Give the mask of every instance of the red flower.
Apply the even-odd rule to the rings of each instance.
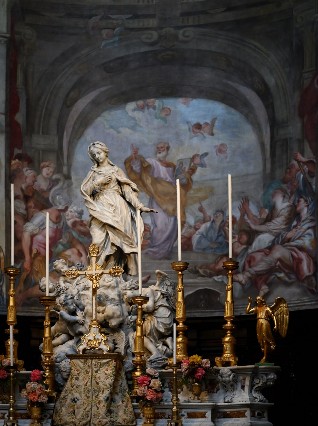
[[[27,382],[24,389],[22,389],[21,394],[22,396],[30,401],[35,402],[39,402],[46,403],[48,399],[47,391],[46,390],[45,386],[41,383],[40,382],[43,375],[41,370],[35,369],[30,373],[30,377],[31,381]]]
[[[3,369],[0,369],[0,379],[6,379],[8,377],[8,373]]]
[[[205,374],[206,373],[204,369],[200,367],[198,367],[195,373],[194,377],[198,380],[202,380],[202,379]]]
[[[181,364],[181,368],[183,379],[185,383],[190,383],[194,380],[199,381],[203,379],[207,372],[210,368],[210,359],[202,359],[202,357],[198,355],[193,355],[188,358],[182,360]]]
[[[38,400],[38,396],[37,392],[32,392],[28,394],[28,399],[33,402],[37,402]]]
[[[137,382],[138,386],[137,393],[140,398],[139,405],[144,406],[147,400],[153,403],[158,403],[162,400],[163,396],[162,389],[162,384],[159,378],[159,373],[156,369],[148,368],[145,374],[137,378]]]
[[[162,398],[162,393],[156,391],[152,389],[148,389],[146,393],[146,399],[155,403],[160,401]]]
[[[138,385],[144,387],[149,385],[151,381],[151,377],[150,377],[146,375],[143,375],[139,377],[138,376],[137,381]]]
[[[33,382],[37,382],[41,380],[42,378],[42,371],[41,371],[37,369],[33,370],[30,374],[30,380]]]

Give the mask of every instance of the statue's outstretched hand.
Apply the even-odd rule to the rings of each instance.
[[[140,211],[143,212],[152,212],[157,213],[159,212],[154,209],[144,206],[140,208]]]

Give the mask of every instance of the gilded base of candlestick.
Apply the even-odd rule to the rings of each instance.
[[[188,267],[189,263],[187,262],[178,261],[171,263],[172,269],[176,271],[178,280],[177,282],[176,297],[176,316],[175,316],[177,323],[178,323],[176,327],[177,333],[177,337],[176,341],[177,351],[176,356],[178,364],[184,359],[188,357],[188,350],[187,352],[188,344],[188,340],[185,334],[188,327],[184,324],[186,317],[186,312],[184,296],[183,273]]]
[[[228,327],[228,330],[225,337],[222,339],[223,349],[223,353],[221,357],[215,357],[215,363],[217,367],[232,366],[236,366],[238,363],[238,359],[236,355],[235,354],[235,347],[236,339],[232,336],[231,331],[236,327],[232,326],[230,328],[227,324],[222,327],[225,329]]]
[[[144,418],[144,420],[142,426],[155,426],[155,408],[153,404],[154,403],[148,402],[150,403],[145,404],[141,409],[142,414]]]
[[[172,409],[171,418],[167,423],[167,426],[182,426],[182,420],[180,414],[179,407],[178,386],[177,367],[178,369],[177,364],[173,364],[172,366],[173,376],[172,400],[171,398],[172,405]]]
[[[215,362],[217,367],[228,366],[234,366],[238,364],[238,359],[235,354],[235,347],[236,339],[232,336],[232,332],[235,327],[232,323],[234,319],[234,309],[233,286],[233,271],[238,268],[238,262],[231,259],[223,263],[223,268],[227,270],[228,272],[227,276],[228,280],[226,287],[225,311],[224,318],[227,322],[223,327],[224,330],[226,330],[226,336],[222,339],[223,349],[223,356],[215,358]]]
[[[15,393],[16,371],[16,366],[15,364],[12,366],[8,367],[9,369],[10,391],[9,401],[9,405],[8,418],[4,420],[4,426],[17,426],[18,424],[18,420],[16,419],[15,404]]]

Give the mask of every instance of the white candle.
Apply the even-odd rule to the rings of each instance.
[[[177,354],[176,335],[176,325],[177,324],[173,323],[173,364],[176,365]]]
[[[142,295],[142,277],[141,258],[141,216],[140,209],[137,209],[137,230],[138,250],[138,270],[139,290],[139,295]]]
[[[11,184],[11,265],[14,265],[14,184]]]
[[[13,338],[13,325],[10,325],[10,366],[13,366],[14,362],[13,351],[13,347],[14,343]]]
[[[176,180],[177,194],[177,215],[178,235],[177,242],[178,244],[178,261],[181,261],[181,210],[180,191],[180,183],[179,179]]]
[[[49,212],[46,212],[46,296],[49,296],[49,252],[50,254],[49,248],[50,244],[49,243]]]
[[[229,258],[232,258],[232,189],[231,176],[232,175],[228,174],[228,207],[229,227]]]

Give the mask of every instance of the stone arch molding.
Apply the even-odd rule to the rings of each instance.
[[[268,173],[270,166],[270,135],[274,125],[281,124],[289,127],[290,113],[291,109],[285,76],[277,58],[269,51],[252,40],[242,39],[225,33],[206,30],[194,29],[192,38],[184,42],[176,42],[172,51],[145,43],[135,38],[123,41],[120,45],[103,50],[95,44],[82,45],[63,53],[43,75],[39,84],[37,107],[34,117],[36,134],[57,134],[58,138],[59,150],[63,150],[63,171],[68,174],[70,158],[77,140],[85,129],[102,111],[115,104],[131,101],[140,97],[181,96],[200,97],[219,100],[245,114],[258,135],[264,159],[263,169]],[[154,56],[158,62],[145,69],[143,60],[149,60],[149,55]],[[124,65],[126,60],[139,61],[136,67],[128,70]],[[254,77],[246,84],[243,72]],[[196,59],[188,59],[192,52],[196,52]],[[266,109],[266,105],[273,105],[273,113]],[[216,55],[207,62],[205,57],[212,54]],[[67,133],[65,129],[71,125],[72,131]],[[164,69],[168,74],[166,79],[163,73]],[[240,63],[241,69],[233,68]],[[182,78],[180,78],[180,66],[182,70]]]

